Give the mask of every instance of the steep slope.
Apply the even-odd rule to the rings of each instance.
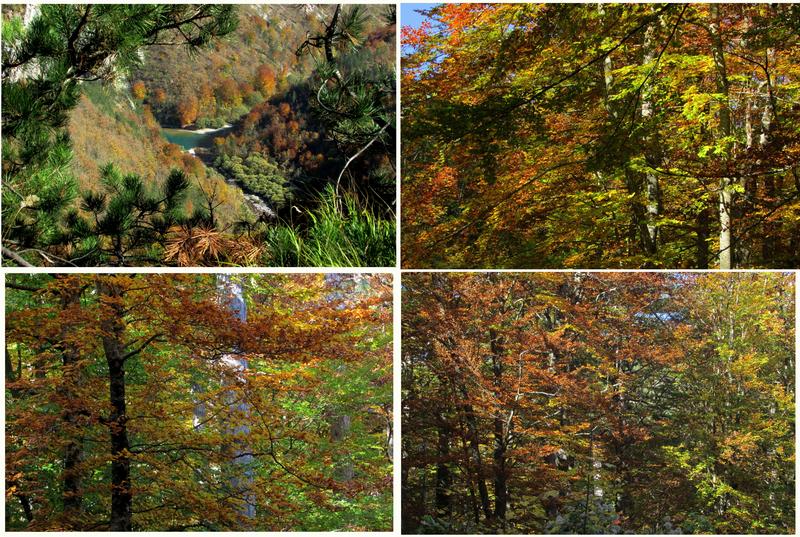
[[[142,177],[149,187],[160,187],[173,169],[180,169],[188,175],[192,184],[188,197],[187,208],[189,213],[206,202],[204,192],[217,192],[217,199],[221,204],[216,212],[224,226],[231,225],[235,221],[248,215],[242,191],[226,183],[222,177],[212,169],[207,168],[201,160],[181,150],[179,146],[170,143],[161,135],[159,126],[148,107],[136,103],[128,96],[127,84],[102,85],[94,83],[85,84],[84,92],[77,107],[71,112],[69,120],[69,132],[74,152],[71,168],[81,190],[101,191],[101,168],[110,162],[125,173],[134,173]]]
[[[185,48],[166,46],[155,46],[146,51],[142,68],[132,74],[131,81],[151,106],[159,122],[165,126],[180,126],[197,123],[200,127],[221,125],[225,121],[231,121],[247,113],[250,107],[304,80],[314,66],[310,58],[296,56],[295,51],[308,33],[313,33],[320,24],[320,20],[331,10],[331,6],[243,6],[239,7],[239,27],[232,35],[215,43],[212,48],[190,56]]]

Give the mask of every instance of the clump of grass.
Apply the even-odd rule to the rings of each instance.
[[[347,193],[338,198],[333,187],[329,187],[320,195],[319,204],[309,215],[309,225],[302,229],[281,225],[270,228],[266,237],[269,264],[275,266],[361,267],[378,267],[395,266],[395,220],[379,218],[368,208],[359,203],[355,195]]]

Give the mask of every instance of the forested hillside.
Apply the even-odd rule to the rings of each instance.
[[[392,530],[392,385],[391,280],[385,275],[35,275],[7,275],[6,292],[6,529],[13,530],[169,531],[174,530],[281,531]]]
[[[800,8],[797,4],[473,4],[443,4],[426,10],[423,24],[403,29],[403,263],[410,267],[732,268],[737,267],[797,268],[800,264]]]
[[[579,273],[521,274],[410,274],[403,277],[402,460],[403,528],[405,533],[508,533],[793,534],[795,517],[795,294],[793,273]]]
[[[215,204],[219,203],[214,215],[217,225],[224,229],[249,215],[243,192],[234,185],[228,184],[223,177],[212,168],[206,166],[197,156],[166,140],[158,123],[147,107],[133,105],[126,86],[119,89],[96,82],[84,86],[84,93],[69,117],[68,132],[74,153],[69,170],[76,179],[79,192],[105,191],[103,167],[112,162],[118,170],[137,170],[143,184],[149,188],[161,189],[172,170],[179,169],[189,178],[190,186],[183,202],[184,214],[192,215],[198,207],[203,210],[207,207],[209,194],[213,193]],[[159,257],[155,255],[147,259],[139,260],[138,264],[161,264]]]
[[[236,31],[224,39],[215,42],[208,50],[194,58],[188,58],[184,52],[169,45],[157,45],[144,52],[145,60],[130,76],[130,87],[134,97],[147,102],[161,125],[177,127],[196,124],[200,127],[221,127],[225,122],[237,120],[257,104],[304,82],[314,69],[314,63],[309,56],[299,57],[294,53],[306,37],[306,33],[317,27],[322,19],[330,15],[330,6],[300,5],[244,5],[238,8],[238,26]]]
[[[82,265],[216,265],[223,264],[373,266],[394,264],[394,12],[385,6],[290,5],[276,6],[113,6],[3,5],[4,256],[17,264]]]

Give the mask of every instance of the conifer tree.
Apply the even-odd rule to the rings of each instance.
[[[33,258],[20,257],[19,252],[39,253],[35,260],[56,264],[74,264],[73,259],[86,254],[82,251],[65,253],[66,259],[47,254],[48,247],[59,242],[69,225],[63,218],[78,196],[76,181],[69,171],[72,152],[66,128],[69,113],[78,103],[83,83],[91,81],[109,82],[139,63],[141,48],[154,45],[182,45],[191,50],[207,45],[215,38],[232,32],[238,26],[234,7],[215,5],[50,5],[44,4],[26,26],[16,18],[4,23],[2,43],[3,215],[3,254],[19,263],[31,262]]]
[[[189,180],[181,170],[173,170],[160,190],[154,191],[147,189],[141,177],[133,174],[122,175],[111,163],[102,169],[102,181],[106,189],[106,193],[84,192],[80,208],[89,215],[85,218],[75,209],[70,210],[65,217],[65,231],[58,236],[58,243],[71,247],[75,253],[74,260],[83,264],[108,264],[121,267],[133,261],[142,261],[141,256],[152,246],[164,247],[170,227],[190,223],[180,207],[189,187]],[[159,261],[156,259],[145,259],[145,261]]]
[[[394,176],[380,177],[375,173],[373,185],[358,185],[348,184],[346,177],[349,168],[359,161],[365,161],[378,155],[386,155],[392,162],[395,144],[394,101],[395,85],[394,72],[382,66],[358,61],[358,55],[363,53],[364,31],[367,16],[362,6],[356,5],[343,10],[341,4],[337,4],[324,32],[303,42],[297,51],[298,56],[317,50],[322,52],[315,59],[317,63],[316,80],[312,88],[316,97],[311,101],[315,111],[342,155],[342,168],[336,180],[337,193],[343,184],[357,190],[369,187],[386,203],[391,205],[394,191]],[[386,16],[388,23],[394,24],[394,11],[390,10]]]

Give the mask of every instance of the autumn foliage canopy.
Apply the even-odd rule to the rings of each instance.
[[[794,276],[785,274],[575,273],[523,274],[412,274],[403,279],[403,529],[412,533],[794,533]]]
[[[403,262],[406,267],[482,268],[709,268],[758,267],[791,268],[800,266],[800,100],[800,9],[797,4],[459,4],[442,4],[423,12],[427,19],[420,27],[403,29],[402,99],[403,179]]]
[[[321,530],[386,529],[391,527],[391,285],[385,276],[303,275],[230,276],[220,281],[209,275],[74,275],[10,276],[7,289],[6,378],[6,528],[17,530]],[[225,290],[232,281],[244,288],[245,321],[231,310]]]

